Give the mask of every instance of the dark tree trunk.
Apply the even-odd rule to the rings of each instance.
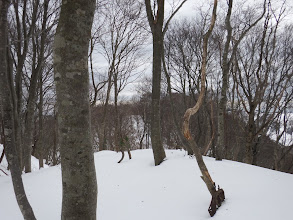
[[[253,154],[253,144],[254,136],[256,131],[255,130],[254,113],[254,107],[252,107],[253,110],[250,111],[249,116],[247,128],[247,133],[245,147],[245,155],[244,162],[249,164],[253,164],[254,155]]]
[[[81,219],[96,220],[97,196],[97,186],[91,134],[90,115],[89,88],[88,61],[88,50],[92,24],[95,8],[95,0],[90,0],[86,1],[80,0],[64,0],[62,3],[60,16],[54,43],[54,57],[55,77],[58,111],[58,129],[61,158],[62,178],[63,193],[62,200],[62,219],[80,220]]]
[[[154,29],[153,36],[153,66],[152,89],[152,102],[151,135],[151,139],[153,152],[155,161],[155,165],[159,165],[164,159],[166,157],[161,138],[160,107],[160,101],[161,79],[161,66],[162,66],[161,62],[163,47],[163,42],[162,27],[156,25]]]
[[[29,96],[28,100],[27,107],[25,122],[25,127],[23,139],[23,163],[25,170],[26,173],[31,172],[31,158],[33,142],[33,125],[34,121],[35,105],[37,89],[37,84],[38,72],[34,71],[33,70],[31,81],[30,80]]]
[[[161,77],[161,73],[163,46],[163,32],[164,10],[164,0],[157,0],[157,9],[156,14],[154,17],[149,0],[145,0],[147,14],[149,22],[153,37],[153,62],[152,85],[152,106],[151,129],[151,138],[153,153],[154,155],[155,165],[162,163],[166,156],[162,143],[161,137],[160,114],[160,103]]]
[[[40,74],[39,85],[40,98],[39,105],[39,133],[38,144],[37,144],[39,155],[38,154],[39,162],[39,168],[44,167],[43,160],[43,126],[43,87],[42,74]]]
[[[54,138],[52,157],[53,165],[57,165],[57,157],[56,159],[57,153],[57,147],[58,141],[57,143],[58,135],[58,128],[57,117],[56,108],[54,105]]]
[[[113,66],[112,66],[110,71],[108,75],[108,85],[107,89],[106,98],[103,110],[102,122],[99,131],[99,150],[107,150],[107,134],[106,129],[107,125],[108,107],[110,96],[110,95],[112,84]]]
[[[121,136],[120,132],[119,132],[121,128],[119,124],[119,119],[118,102],[118,75],[117,72],[114,76],[114,105],[115,109],[114,120],[114,126],[115,124],[114,131],[114,148],[117,149],[119,144],[118,141],[119,136]]]
[[[15,133],[13,117],[12,98],[11,91],[8,86],[7,61],[7,14],[9,2],[8,0],[0,1],[0,65],[0,94],[1,102],[2,110],[1,108],[2,116],[2,125],[4,129],[4,137],[5,153],[9,166],[11,173],[12,180],[17,202],[21,211],[23,215],[24,219],[31,220],[36,219],[34,215],[33,211],[27,199],[24,189],[23,182],[22,182],[20,166],[17,154],[15,143]]]

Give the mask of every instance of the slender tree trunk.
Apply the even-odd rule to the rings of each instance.
[[[57,157],[56,159],[57,154],[58,136],[58,128],[57,117],[56,108],[54,105],[54,139],[53,148],[52,157],[53,165],[57,165]]]
[[[46,28],[47,24],[48,0],[45,0],[43,10],[42,29],[40,45],[40,50],[38,54],[36,45],[33,40],[33,62],[32,69],[33,69],[30,82],[28,102],[27,103],[27,109],[25,121],[25,127],[23,140],[24,164],[25,168],[25,172],[31,172],[31,153],[33,142],[33,134],[32,130],[33,122],[34,118],[35,108],[34,108],[37,96],[38,81],[39,77],[42,79],[41,72],[43,67],[44,57],[45,45],[45,41],[47,33]],[[40,1],[36,1],[34,7],[36,11]]]
[[[198,99],[194,107],[187,109],[184,115],[183,128],[183,133],[190,146],[193,151],[197,161],[200,170],[202,174],[201,178],[202,178],[206,185],[209,191],[212,196],[211,204],[208,210],[212,217],[216,212],[218,207],[220,207],[225,198],[224,191],[223,189],[216,189],[216,186],[211,177],[207,168],[205,164],[199,147],[192,137],[189,129],[189,125],[190,117],[198,112],[204,100],[205,94],[206,71],[207,57],[208,44],[208,40],[212,32],[216,20],[217,0],[214,0],[214,4],[212,18],[210,26],[203,39],[202,67],[201,68],[201,85],[200,94]]]
[[[2,106],[1,113],[2,111],[2,125],[4,129],[4,138],[5,152],[8,163],[10,168],[12,180],[17,202],[25,220],[32,220],[36,219],[34,215],[33,211],[28,201],[25,193],[23,184],[21,176],[21,172],[18,158],[15,143],[15,133],[13,117],[12,98],[11,91],[8,85],[7,62],[7,57],[6,59],[7,51],[7,13],[9,4],[9,0],[2,0],[0,3],[0,95]]]
[[[153,153],[154,157],[155,165],[162,163],[166,156],[162,143],[161,136],[160,113],[160,104],[161,82],[161,71],[163,47],[163,32],[164,10],[164,0],[158,0],[157,3],[157,11],[155,12],[152,11],[151,4],[149,0],[145,0],[146,10],[149,23],[152,32],[153,40],[153,59],[152,82],[152,102],[151,131],[151,140]]]
[[[0,157],[0,165],[3,159],[5,154],[5,149],[3,144],[3,150]],[[3,128],[3,132],[4,134],[4,130]],[[3,137],[2,136],[3,139],[2,140],[5,138]]]
[[[13,113],[14,119],[15,139],[15,144],[17,148],[16,150],[17,152],[19,163],[19,164],[21,168],[23,167],[22,164],[23,164],[22,159],[22,144],[21,137],[22,137],[21,133],[22,131],[21,126],[20,115],[17,108],[18,104],[18,98],[17,100],[16,90],[14,85],[13,72],[13,61],[12,59],[10,50],[8,49],[6,53],[7,55],[6,60],[7,58],[7,70],[9,87],[11,91],[12,99]]]
[[[37,82],[39,72],[33,71],[31,81],[30,80],[29,96],[28,100],[27,107],[25,122],[25,126],[23,140],[23,164],[25,168],[25,173],[31,172],[31,157],[33,142],[33,125],[34,121],[35,105],[37,89]]]
[[[97,186],[91,134],[90,113],[89,88],[88,61],[88,53],[89,43],[93,18],[96,5],[94,0],[82,1],[84,0],[64,0],[62,3],[60,16],[54,42],[54,57],[55,77],[58,111],[58,128],[61,158],[62,178],[63,193],[62,198],[62,211],[61,220],[67,219],[76,220],[84,219],[91,220],[96,220],[97,196]]]
[[[118,142],[120,126],[119,123],[119,119],[118,102],[118,84],[117,86],[118,81],[118,77],[117,72],[114,76],[114,105],[115,109],[114,120],[115,127],[114,136],[114,148],[117,149],[119,144]]]
[[[162,27],[157,25],[154,29],[153,36],[153,66],[152,89],[152,107],[151,130],[151,138],[153,153],[154,155],[155,165],[159,165],[164,159],[166,157],[161,138],[160,107],[161,80],[161,67],[162,63],[161,62],[163,47],[163,42]]]
[[[39,156],[38,154],[39,162],[39,168],[44,167],[43,160],[43,87],[42,74],[40,74],[39,85],[40,98],[39,105],[39,137],[37,146],[38,148]]]
[[[247,133],[245,147],[245,155],[244,162],[249,164],[253,164],[253,143],[255,131],[254,116],[254,110],[251,110],[251,113],[250,111],[249,116],[247,128]]]
[[[103,113],[101,126],[99,130],[99,150],[105,150],[107,149],[106,142],[107,144],[106,131],[106,126],[108,111],[108,107],[110,96],[111,89],[112,85],[112,81],[113,69],[114,68],[112,64],[110,71],[108,75],[108,86],[106,95],[106,99],[103,110]]]
[[[228,56],[230,45],[232,34],[232,28],[230,22],[231,14],[232,12],[233,0],[229,0],[228,6],[228,10],[225,21],[225,26],[227,33],[225,45],[223,54],[222,63],[222,83],[220,99],[218,106],[218,133],[216,149],[216,160],[222,160],[223,157],[224,159],[226,155],[225,138],[225,118],[227,99],[228,82],[229,76],[230,63],[228,57]]]
[[[181,143],[186,150],[188,154],[189,155],[193,155],[193,152],[186,140],[182,133],[180,128],[179,125],[178,121],[175,114],[174,105],[172,97],[171,84],[171,80],[169,75],[167,72],[167,68],[166,66],[164,54],[163,54],[162,58],[163,66],[164,71],[166,79],[167,79],[167,89],[169,96],[169,98],[171,106],[171,110],[173,118],[173,121],[176,131],[177,134]]]

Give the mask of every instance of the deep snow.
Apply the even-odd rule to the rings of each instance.
[[[194,159],[186,155],[184,151],[176,150],[166,150],[167,158],[160,166],[154,166],[152,152],[151,150],[137,150],[132,152],[133,160],[126,159],[120,164],[116,163],[120,158],[120,153],[105,151],[95,154],[98,184],[98,199],[97,220],[200,220],[211,219],[207,210],[211,199],[207,189],[200,177],[200,172]],[[292,207],[293,190],[292,192],[293,175],[249,165],[225,160],[220,162],[206,156],[205,161],[214,181],[224,189],[226,194],[226,200],[212,219],[217,220],[293,220]],[[61,206],[61,169],[59,165],[23,175],[26,191],[36,216],[40,220],[60,220]],[[0,176],[0,220],[20,220],[22,217],[16,202],[10,177]]]

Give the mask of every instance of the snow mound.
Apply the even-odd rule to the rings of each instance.
[[[97,172],[98,190],[98,196],[97,219],[102,220],[151,220],[202,220],[211,219],[207,210],[211,199],[208,191],[200,176],[200,172],[194,159],[186,155],[184,151],[176,150],[166,150],[167,158],[160,166],[154,166],[152,150],[137,150],[132,152],[133,159],[128,161],[127,154],[122,164],[117,164],[122,154],[109,151],[100,152],[95,154],[95,160]],[[226,200],[212,219],[217,220],[274,220],[278,219],[287,220],[292,219],[291,208],[293,193],[290,189],[293,184],[293,175],[249,165],[225,160],[219,161],[206,157],[205,161],[214,181],[225,190]],[[23,179],[28,197],[36,215],[37,219],[44,220],[60,219],[62,190],[61,179],[61,169],[59,165],[50,168],[23,175]],[[10,178],[1,176],[0,181],[0,219],[11,220],[21,220],[22,218],[15,199]]]

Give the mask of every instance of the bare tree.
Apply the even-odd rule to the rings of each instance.
[[[270,125],[273,121],[286,107],[288,103],[292,98],[292,91],[286,87],[290,82],[292,78],[292,61],[289,57],[291,56],[286,45],[290,38],[287,34],[287,40],[281,42],[282,36],[278,34],[278,29],[284,10],[281,8],[277,17],[272,9],[268,10],[262,27],[255,30],[254,35],[250,35],[242,46],[237,52],[237,57],[235,63],[236,72],[234,77],[237,83],[238,98],[247,116],[246,135],[246,152],[244,162],[252,164],[256,164],[259,142],[262,136],[266,134]],[[256,32],[261,33],[255,38]]]
[[[165,56],[163,60],[163,65],[167,86],[167,91],[169,95],[174,124],[176,129],[177,136],[179,137],[181,144],[183,144],[187,150],[189,154],[192,154],[192,150],[188,148],[188,145],[184,144],[185,139],[181,132],[175,112],[174,105],[173,93],[182,94],[184,106],[184,110],[193,104],[198,99],[198,95],[200,92],[201,66],[202,60],[202,41],[208,17],[206,12],[198,11],[202,16],[192,21],[184,20],[175,22],[175,24],[171,26],[165,37]],[[209,121],[211,117],[204,100],[203,106],[195,117],[197,122],[195,127],[193,127],[197,136],[196,140],[199,145],[209,145],[205,142],[210,138],[211,128]],[[209,51],[207,55],[207,68],[211,69],[214,67],[209,67],[211,59],[214,55],[213,45],[209,45]],[[212,142],[208,140],[210,144]]]
[[[23,98],[24,94],[23,87],[24,89],[24,72],[26,60],[28,56],[31,37],[33,33],[35,28],[38,15],[39,1],[23,1],[23,5],[19,0],[12,1],[13,6],[13,10],[11,10],[11,19],[10,23],[9,36],[11,44],[10,52],[8,56],[8,63],[9,71],[12,77],[11,86],[15,122],[16,142],[19,159],[22,169],[25,165],[26,169],[26,172],[30,172],[30,162],[31,142],[27,144],[23,145],[24,141],[22,141],[23,133],[24,114],[23,112],[24,106],[24,102]]]
[[[145,0],[146,12],[153,39],[153,53],[152,86],[152,108],[151,131],[151,137],[153,153],[154,155],[155,165],[158,165],[163,162],[164,158],[166,157],[164,149],[162,143],[161,136],[160,113],[160,105],[161,83],[161,75],[162,59],[164,43],[164,34],[166,33],[168,26],[170,22],[173,17],[187,0],[183,0],[179,6],[174,11],[166,22],[164,27],[164,14],[165,0],[155,0],[153,8],[150,0]]]
[[[10,168],[14,190],[17,202],[24,218],[25,219],[36,219],[34,215],[33,211],[28,201],[25,193],[23,184],[21,176],[21,171],[16,149],[15,138],[14,118],[12,100],[11,88],[9,88],[9,75],[7,63],[8,46],[7,41],[8,43],[7,25],[8,27],[7,17],[8,9],[10,1],[2,0],[4,1],[0,1],[0,90],[1,105],[2,121],[2,125],[4,132],[4,136],[5,154]]]
[[[224,47],[221,60],[222,74],[222,81],[220,98],[218,106],[218,130],[217,134],[216,157],[217,160],[222,160],[223,157],[225,157],[225,116],[227,101],[227,93],[229,86],[229,77],[230,67],[235,55],[238,46],[247,33],[262,19],[265,13],[266,9],[266,0],[264,3],[263,11],[259,17],[255,21],[251,21],[252,19],[250,16],[248,19],[248,24],[238,34],[237,31],[233,34],[233,28],[231,25],[231,19],[233,4],[233,0],[229,0],[227,13],[225,19],[225,29],[227,33]],[[232,41],[233,37],[233,45],[231,45]],[[239,36],[237,40],[237,35]]]
[[[214,27],[216,19],[216,14],[218,1],[214,0],[214,5],[213,9],[211,22],[208,30],[204,36],[203,43],[202,65],[201,68],[201,88],[199,97],[197,102],[194,107],[187,109],[184,115],[183,128],[182,128],[184,136],[188,142],[188,143],[193,151],[202,174],[202,178],[206,185],[209,191],[212,196],[212,200],[210,206],[208,210],[212,217],[216,212],[218,207],[220,207],[225,198],[224,190],[219,188],[217,191],[216,186],[212,179],[204,162],[200,149],[197,144],[192,137],[189,129],[189,125],[190,117],[196,113],[197,113],[203,102],[205,94],[206,69],[207,56],[208,46],[208,41]]]
[[[92,79],[94,90],[94,94],[93,105],[95,105],[99,90],[103,89],[103,87],[106,87],[104,102],[104,107],[98,132],[99,136],[99,149],[103,150],[107,149],[107,130],[109,106],[111,91],[114,93],[114,104],[115,108],[114,115],[115,126],[114,135],[114,145],[118,147],[119,125],[119,95],[127,85],[131,82],[130,77],[134,78],[141,72],[140,68],[143,63],[143,59],[142,46],[145,45],[147,34],[144,28],[144,23],[142,11],[142,5],[140,2],[132,0],[123,1],[123,3],[119,0],[113,0],[104,4],[100,3],[96,13],[101,17],[100,23],[96,22],[94,35],[92,38],[92,51],[95,51],[104,58],[107,63],[106,77],[102,75],[101,70],[103,67],[99,69],[100,78],[100,82],[96,84],[97,77],[94,72],[95,72],[94,67],[92,69]]]

